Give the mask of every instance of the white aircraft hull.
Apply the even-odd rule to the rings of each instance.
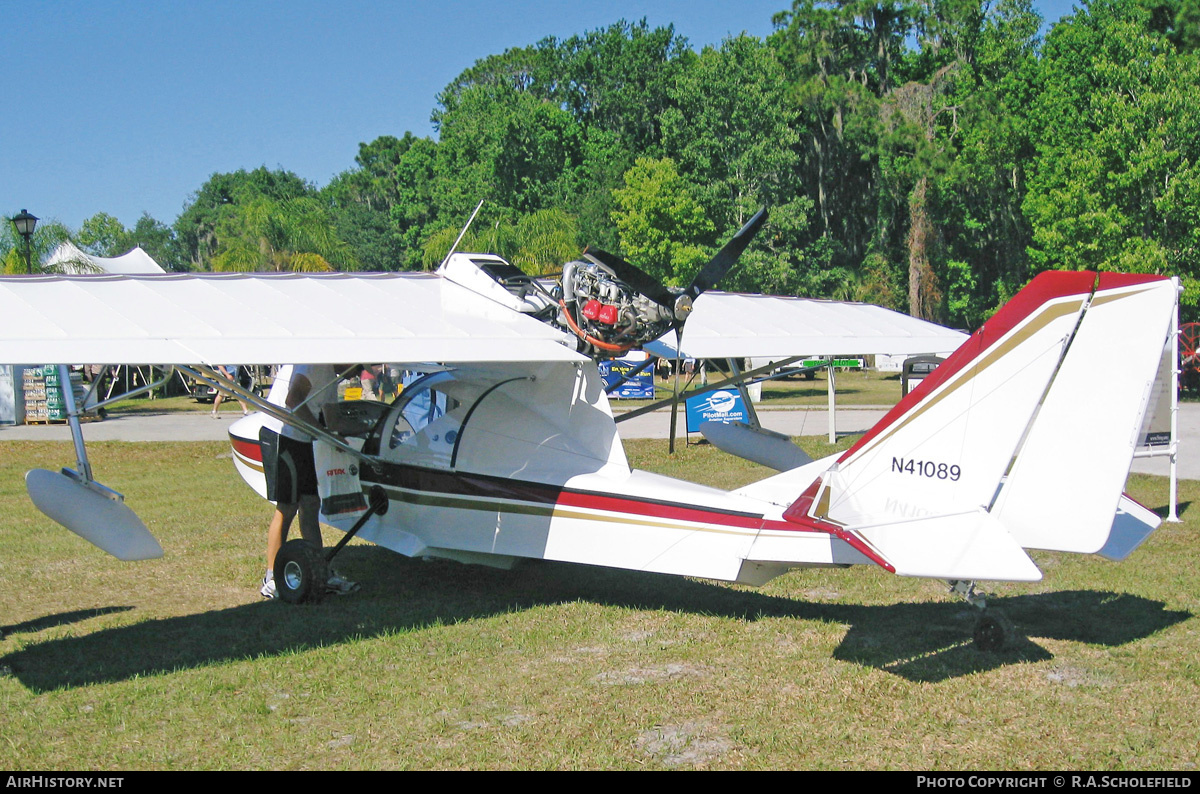
[[[327,411],[325,429],[243,391],[240,395],[289,427],[313,436],[325,523],[403,554],[504,566],[526,557],[760,584],[792,568],[871,563],[899,575],[951,580],[955,590],[973,600],[973,580],[1032,581],[1042,576],[1026,549],[1047,549],[1124,559],[1159,525],[1158,516],[1121,494],[1164,355],[1168,354],[1179,283],[1161,276],[1086,272],[1040,274],[846,452],[729,492],[630,470],[595,363],[563,347],[556,331],[440,277],[102,277],[0,278],[0,305],[17,342],[0,346],[0,360],[64,364],[116,354],[121,361],[177,361],[193,378],[238,393],[207,364],[216,361],[330,363],[350,358],[375,362],[402,357],[430,375],[406,388],[396,403],[337,404]],[[33,476],[30,491],[43,510],[107,550],[133,558],[156,554],[157,546],[126,545],[110,531],[91,527],[98,492],[85,471],[77,486],[49,473]],[[265,495],[259,415],[231,427],[235,466],[256,491]],[[304,601],[315,581],[323,595],[325,559],[301,542],[279,552],[296,575],[288,597]],[[807,304],[764,298],[761,334],[812,353],[816,341],[796,342],[788,318],[808,310]],[[243,317],[209,322],[224,310],[258,304],[286,307],[243,334]],[[975,634],[984,648],[1008,633],[1003,619],[983,613]],[[124,317],[133,299],[155,309],[145,328]],[[120,535],[145,531],[122,510]],[[215,302],[211,312],[195,308],[206,295]],[[714,326],[713,340],[733,338]]]
[[[520,557],[565,561],[759,584],[794,567],[873,563],[900,575],[963,580],[1037,581],[1042,575],[1024,549],[1047,548],[1089,553],[1113,546],[1115,536],[1142,539],[1157,526],[1157,518],[1121,494],[1173,309],[1175,286],[1165,278],[1082,274],[1046,274],[1025,290],[849,450],[730,493],[629,469],[596,368],[567,363],[464,365],[444,369],[389,408],[381,405],[375,426],[363,435],[358,458],[316,442],[325,522],[347,531],[367,509],[363,495],[378,486],[389,499],[388,511],[367,519],[358,536],[401,553],[507,566]],[[1103,383],[1103,370],[1092,361],[1106,342],[1122,345],[1129,379],[1115,405],[1092,401],[1075,423],[1071,441],[1060,436],[1070,407]],[[232,427],[238,470],[262,493],[261,456],[254,419]],[[426,392],[442,408],[416,420],[404,400]]]
[[[517,480],[507,477],[446,471],[388,462],[362,465],[359,480],[363,494],[378,484],[390,499],[387,514],[370,517],[357,536],[410,557],[440,557],[507,568],[517,559],[541,559],[692,576],[758,585],[795,567],[871,563],[870,559],[836,536],[782,520],[782,506],[637,470],[616,477],[596,473],[575,475],[562,484]],[[258,493],[265,494],[261,447],[256,440],[259,418],[250,416],[231,427],[237,470]],[[363,510],[321,517],[324,523],[344,531],[351,529]]]

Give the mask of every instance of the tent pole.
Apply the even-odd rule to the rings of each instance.
[[[1176,523],[1181,521],[1177,514],[1178,491],[1177,486],[1177,464],[1179,437],[1178,438],[1179,382],[1180,373],[1178,345],[1179,333],[1179,324],[1178,317],[1179,297],[1182,287],[1176,277],[1176,293],[1175,308],[1171,322],[1171,336],[1174,346],[1174,354],[1172,359],[1171,420],[1171,427],[1169,495],[1169,513],[1165,521]]]
[[[828,382],[827,386],[828,396],[828,440],[831,445],[836,443],[835,408],[835,370],[832,356],[828,359],[827,374]]]

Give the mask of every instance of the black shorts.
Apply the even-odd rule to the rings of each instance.
[[[260,428],[260,439],[268,500],[279,503],[296,504],[302,496],[316,496],[318,492],[312,442],[303,442],[277,433],[267,428]]]

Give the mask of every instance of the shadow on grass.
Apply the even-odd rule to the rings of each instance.
[[[828,390],[823,380],[815,387],[800,388],[791,390],[774,388],[764,385],[761,392],[761,399],[764,401],[794,399],[828,399]],[[860,389],[851,387],[837,387],[837,394],[844,399],[851,395],[856,395],[864,391]],[[818,405],[817,408],[823,408],[825,405]]]
[[[913,681],[939,681],[1012,664],[1050,658],[1051,654],[1026,637],[1045,637],[1114,646],[1140,639],[1192,617],[1190,613],[1166,611],[1162,603],[1135,596],[1091,591],[1074,591],[991,600],[990,605],[1006,610],[1022,637],[1011,650],[991,654],[978,651],[969,642],[976,610],[961,603],[898,604],[890,606],[810,603],[670,576],[558,563],[531,563],[509,572],[441,562],[410,560],[377,548],[351,547],[343,551],[341,567],[369,585],[356,596],[296,607],[268,602],[102,630],[83,636],[49,640],[0,658],[0,663],[27,687],[37,692],[120,680],[246,658],[275,655],[396,632],[484,618],[542,605],[582,601],[633,609],[666,610],[748,620],[781,617],[848,625],[848,630],[834,658],[883,670]],[[30,621],[28,631],[46,627],[39,621]]]
[[[80,622],[99,616],[132,610],[132,606],[114,606],[109,607],[80,610],[54,614],[10,626],[0,626],[0,631],[6,634],[41,631],[53,627]]]
[[[1176,509],[1176,513],[1178,517],[1182,518],[1190,506],[1191,501],[1177,502]],[[1161,518],[1166,518],[1170,512],[1170,504],[1165,504],[1152,510]]]

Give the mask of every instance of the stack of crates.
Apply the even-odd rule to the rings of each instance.
[[[23,374],[23,383],[25,410],[25,419],[27,423],[61,422],[67,420],[68,414],[62,383],[57,365],[25,367]],[[70,386],[74,391],[77,404],[81,404],[84,393],[81,373],[70,372]]]
[[[23,373],[23,388],[25,411],[25,419],[26,423],[44,422],[48,421],[46,398],[47,393],[43,366],[25,367]]]

